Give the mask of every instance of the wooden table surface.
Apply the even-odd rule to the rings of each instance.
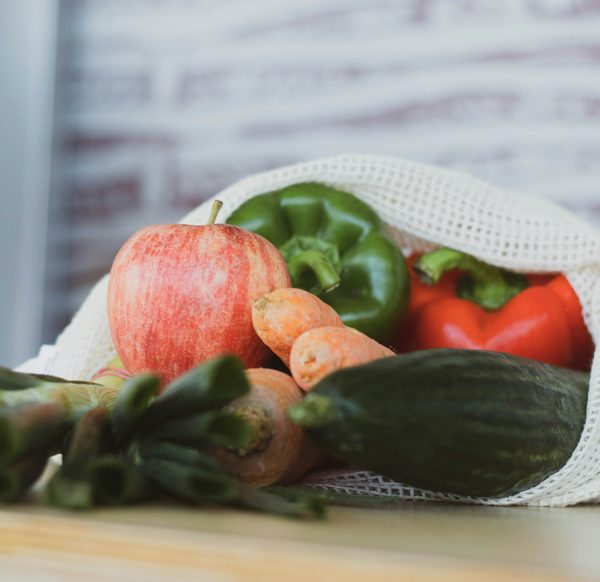
[[[486,582],[532,580],[600,580],[600,507],[552,508],[494,508],[426,503],[407,503],[392,509],[331,508],[328,520],[322,522],[288,519],[231,510],[152,506],[70,513],[24,504],[0,510],[0,581],[7,582],[26,580],[135,580],[137,575],[146,582],[155,580],[260,581],[283,580],[291,582],[313,580],[342,581],[385,580]]]

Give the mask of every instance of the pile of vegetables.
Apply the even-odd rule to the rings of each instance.
[[[53,505],[77,509],[167,497],[197,504],[223,504],[288,515],[323,515],[323,496],[288,484],[296,483],[310,470],[338,464],[375,471],[414,486],[466,496],[501,497],[536,485],[565,465],[577,444],[584,425],[593,342],[585,325],[578,298],[564,276],[523,275],[502,270],[456,250],[444,248],[405,259],[374,210],[354,195],[319,184],[299,184],[251,198],[228,217],[227,224],[215,224],[217,204],[207,226],[159,225],[140,230],[119,250],[110,275],[108,317],[118,359],[93,382],[76,382],[0,369],[0,502],[18,500],[40,476],[50,455],[62,452],[63,464],[44,486],[43,498]]]
[[[62,465],[45,486],[43,497],[52,505],[74,509],[83,509],[98,505],[119,505],[167,495],[195,503],[218,503],[286,515],[323,515],[323,504],[316,495],[307,495],[294,501],[259,490],[238,479],[206,451],[217,446],[227,450],[252,450],[254,433],[251,419],[247,420],[242,412],[250,391],[250,381],[239,359],[225,355],[207,361],[173,381],[159,394],[160,381],[157,376],[150,374],[136,376],[118,388],[90,383],[69,383],[58,378],[21,374],[1,369],[3,413],[0,423],[0,501],[7,502],[18,499],[41,474],[50,455],[59,452],[63,454]]]

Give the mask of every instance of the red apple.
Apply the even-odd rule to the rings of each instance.
[[[225,353],[233,354],[241,358],[247,367],[263,366],[269,356],[269,351],[254,332],[251,317],[251,305],[258,297],[277,288],[289,287],[291,283],[286,263],[276,247],[261,236],[234,226],[209,224],[204,226],[180,225],[157,225],[144,228],[133,235],[118,252],[110,273],[108,297],[108,311],[110,330],[117,352],[127,370],[133,373],[151,371],[159,374],[163,381],[167,382],[210,357]]]

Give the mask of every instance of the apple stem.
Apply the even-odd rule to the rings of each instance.
[[[214,200],[211,209],[210,215],[207,222],[207,225],[211,225],[214,224],[218,214],[220,210],[223,205],[222,201],[218,200]]]

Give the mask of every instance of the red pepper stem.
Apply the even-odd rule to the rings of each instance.
[[[433,251],[422,256],[416,261],[413,267],[422,282],[427,285],[436,285],[445,273],[454,270],[459,270],[465,273],[465,277],[459,283],[457,287],[457,295],[461,297],[472,301],[489,310],[495,310],[500,308],[519,292],[527,287],[527,279],[521,275],[507,272],[479,260],[472,256],[456,250],[444,247]]]
[[[315,276],[322,291],[326,293],[336,288],[340,283],[340,277],[338,272],[333,264],[325,254],[317,250],[310,249],[301,252],[292,256],[288,261],[288,268],[293,283],[298,286],[300,279],[305,271],[312,271]]]

